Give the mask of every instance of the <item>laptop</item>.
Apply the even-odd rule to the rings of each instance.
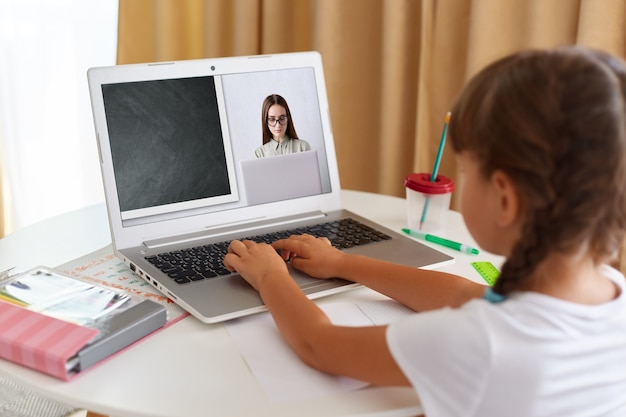
[[[322,190],[317,150],[309,151],[263,158],[241,160],[242,179],[244,186],[246,201],[248,205],[259,204],[320,194]],[[271,177],[276,181],[267,181]]]
[[[87,74],[114,253],[142,278],[201,321],[215,323],[267,310],[256,291],[241,277],[224,269],[221,261],[229,240],[247,238],[262,241],[292,233],[309,233],[328,236],[334,244],[344,250],[415,267],[430,268],[453,262],[453,258],[341,208],[339,177],[321,57],[316,51],[282,54],[209,59],[91,68]],[[298,138],[309,143],[317,165],[315,172],[285,173],[278,177],[270,170],[256,174],[262,178],[263,189],[251,190],[245,178],[246,166],[256,159],[254,150],[262,145],[261,105],[269,94],[280,94],[287,102]],[[356,288],[358,284],[340,279],[319,280],[292,269],[291,274],[309,298],[313,299]],[[320,181],[315,193],[271,194],[272,187],[280,187],[285,175]],[[366,229],[366,235],[351,246],[345,232],[355,226]],[[252,190],[271,197],[265,200],[252,198]]]

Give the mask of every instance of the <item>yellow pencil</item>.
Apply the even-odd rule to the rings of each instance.
[[[29,305],[28,304],[14,297],[7,294],[1,293],[0,294],[0,300],[3,300],[15,305],[17,305],[21,307],[26,307]]]

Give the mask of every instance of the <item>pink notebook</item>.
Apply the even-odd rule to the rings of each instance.
[[[165,325],[167,321],[167,313],[163,306],[150,300],[132,297],[128,294],[82,280],[45,267],[40,266],[11,278],[0,285],[0,357],[58,378],[68,380],[80,372],[120,351]]]
[[[69,380],[71,376],[72,360],[81,348],[99,334],[98,330],[90,327],[82,326],[34,312],[21,307],[0,301],[0,357],[62,379]]]

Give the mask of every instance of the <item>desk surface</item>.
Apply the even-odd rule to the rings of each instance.
[[[422,413],[417,396],[411,388],[391,388],[371,387],[357,391],[340,393],[330,398],[278,403],[269,402],[222,325],[207,325],[188,317],[87,371],[70,382],[64,382],[0,359],[0,371],[47,397],[96,412],[118,417],[168,417],[218,415],[223,417],[248,415],[277,417],[284,416],[339,416],[352,415],[385,416],[410,416]],[[56,266],[81,257],[111,243],[104,204],[98,205],[58,216],[20,230],[0,240],[0,271],[15,266],[25,269],[39,265]],[[351,191],[342,191],[344,207],[397,231],[406,225],[406,203],[404,199],[382,195]],[[440,246],[428,244],[455,257],[456,263],[439,268],[482,283],[481,278],[469,264],[473,261],[490,261],[499,266],[501,258],[482,252],[477,256],[470,256]],[[474,244],[458,213],[451,211],[444,236],[468,244]],[[320,303],[382,299],[380,295],[365,287],[322,299]]]

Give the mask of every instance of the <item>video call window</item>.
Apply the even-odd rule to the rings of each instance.
[[[102,87],[114,170],[120,207],[124,221],[137,222],[156,216],[176,217],[210,212],[300,197],[331,190],[313,68],[287,70],[109,84]],[[275,157],[314,150],[317,165],[306,172],[301,164],[300,172],[282,172],[292,178],[317,176],[317,187],[305,192],[303,187],[290,187],[286,182],[282,193],[276,193],[275,172],[279,165],[291,166],[279,158],[273,160],[277,166],[255,171],[256,182],[246,181],[244,169],[263,157]],[[258,155],[268,138],[281,129],[296,131],[298,139],[289,137],[289,148],[269,150],[265,155]],[[264,103],[271,95],[280,96],[284,104],[264,113]],[[257,179],[267,177],[266,183]]]

